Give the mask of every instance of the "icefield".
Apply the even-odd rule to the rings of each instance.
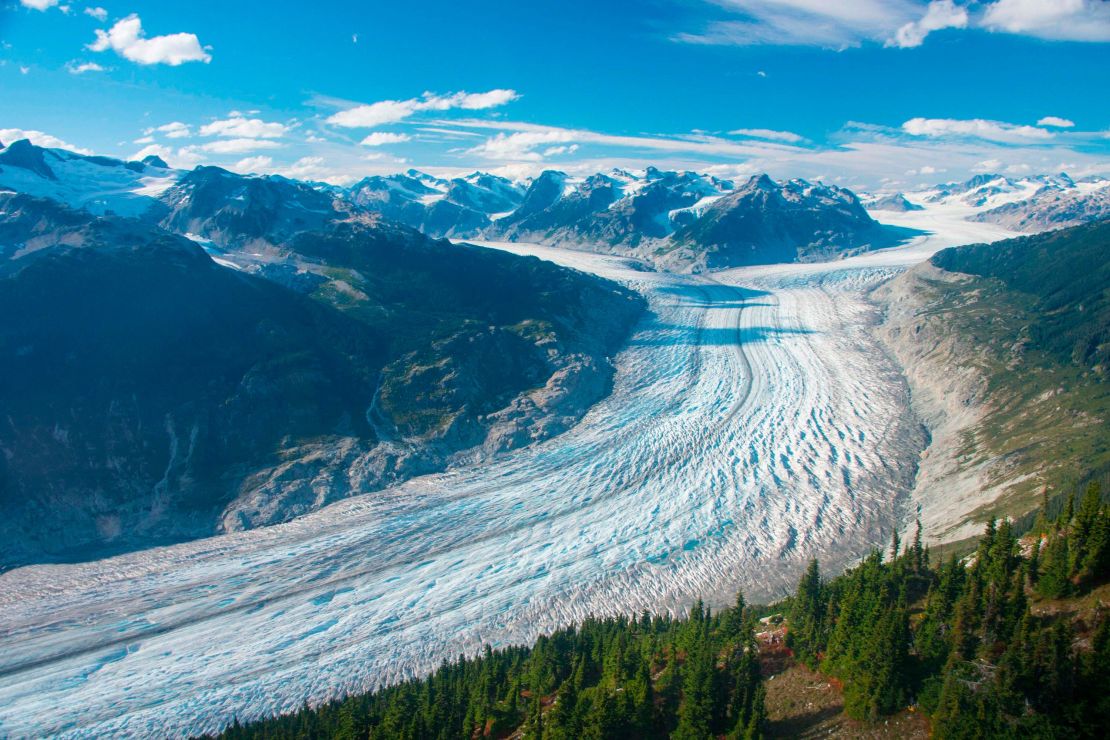
[[[907,246],[828,264],[746,268],[701,277],[640,272],[619,258],[518,244],[500,246],[613,278],[644,293],[652,309],[619,357],[614,391],[568,433],[488,463],[423,478],[348,500],[290,523],[87,563],[25,567],[0,575],[0,736],[185,736],[320,701],[424,673],[446,659],[495,645],[523,642],[589,615],[684,609],[697,596],[722,605],[741,587],[751,601],[783,595],[811,555],[833,570],[886,543],[912,482],[926,434],[910,413],[906,382],[869,332],[877,317],[865,291],[943,246],[1006,236],[996,227],[929,212],[898,214],[902,224],[934,230]]]

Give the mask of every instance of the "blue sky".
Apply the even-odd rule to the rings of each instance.
[[[157,152],[175,166],[203,164],[337,182],[413,167],[444,174],[481,169],[519,176],[552,167],[578,173],[616,166],[687,167],[740,177],[760,170],[870,188],[957,179],[976,171],[1110,173],[1110,3],[1100,0],[854,0],[642,0],[638,2],[390,2],[268,3],[38,0],[0,0],[0,141],[27,135],[42,143],[125,157]]]

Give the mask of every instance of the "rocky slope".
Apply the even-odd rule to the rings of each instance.
[[[613,284],[533,259],[435,241],[374,216],[343,219],[320,200],[270,199],[284,184],[252,181],[241,209],[209,208],[200,187],[166,221],[220,238],[235,258],[241,245],[273,244],[272,257],[229,268],[216,263],[198,244],[147,223],[73,211],[55,201],[0,193],[0,308],[9,319],[0,332],[0,567],[41,560],[80,558],[287,520],[342,497],[445,466],[456,456],[490,454],[558,433],[609,391],[611,360],[642,308],[639,298]]]
[[[908,231],[883,227],[869,216],[857,197],[848,190],[796,180],[780,184],[763,175],[756,177],[709,205],[700,217],[676,231],[671,241],[683,258],[710,268],[769,263],[823,261],[858,252],[893,245],[908,235]]]
[[[887,309],[881,333],[908,374],[915,409],[931,430],[932,441],[922,458],[912,501],[920,507],[923,524],[942,542],[972,537],[989,516],[1017,516],[1036,507],[1042,486],[1110,468],[1105,426],[1110,415],[1106,378],[1110,362],[1110,258],[1110,222],[1100,223],[990,244],[948,249],[876,290],[874,294]]]
[[[1093,182],[1083,186],[1064,189],[1049,187],[1042,188],[1026,199],[1001,205],[973,216],[973,220],[998,224],[1015,231],[1031,233],[1077,225],[1103,219],[1110,218],[1110,182]]]

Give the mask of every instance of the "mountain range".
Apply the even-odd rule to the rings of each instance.
[[[921,210],[925,205],[960,210],[969,220],[1001,225],[1013,231],[1031,233],[1079,225],[1110,217],[1110,180],[1096,176],[1074,179],[1065,173],[1016,177],[987,173],[973,176],[967,181],[945,183],[911,193],[888,193],[871,196],[865,201],[868,209],[876,212]]]
[[[762,174],[737,184],[705,173],[663,171],[650,167],[640,174],[617,169],[580,178],[552,170],[518,182],[481,172],[447,180],[413,170],[402,174],[368,177],[347,188],[292,180],[279,176],[244,176],[214,167],[200,167],[188,172],[171,170],[158,158],[129,162],[40,147],[20,140],[0,151],[0,187],[57,200],[94,213],[135,216],[178,233],[199,235],[220,247],[256,236],[272,247],[298,232],[337,220],[380,216],[437,238],[524,241],[625,254],[671,269],[689,270],[788,261],[823,260],[894,244],[910,235],[906,230],[881,225],[871,217],[853,192],[839,187],[797,180],[777,182]]]

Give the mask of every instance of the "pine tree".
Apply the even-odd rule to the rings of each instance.
[[[1063,597],[1070,593],[1071,585],[1069,578],[1069,565],[1070,559],[1068,538],[1064,535],[1059,533],[1049,534],[1049,541],[1042,554],[1041,569],[1037,583],[1037,590],[1039,594],[1050,599]]]
[[[722,617],[721,628],[723,636],[727,639],[734,640],[740,638],[745,628],[745,613],[746,605],[742,591],[738,591],[735,604],[733,608],[725,611]]]
[[[823,619],[825,612],[824,590],[821,582],[818,562],[813,558],[800,580],[797,591],[792,601],[788,616],[787,644],[794,652],[798,660],[812,668],[816,666],[819,652],[823,649]]]
[[[922,527],[920,517],[916,521],[916,527],[911,553],[912,551],[913,570],[915,574],[919,575],[925,571],[925,555],[922,543]]]
[[[671,737],[675,740],[705,740],[712,736],[713,701],[714,691],[713,680],[714,676],[713,657],[705,643],[700,641],[688,655],[683,670],[682,702],[679,714],[679,724]]]

